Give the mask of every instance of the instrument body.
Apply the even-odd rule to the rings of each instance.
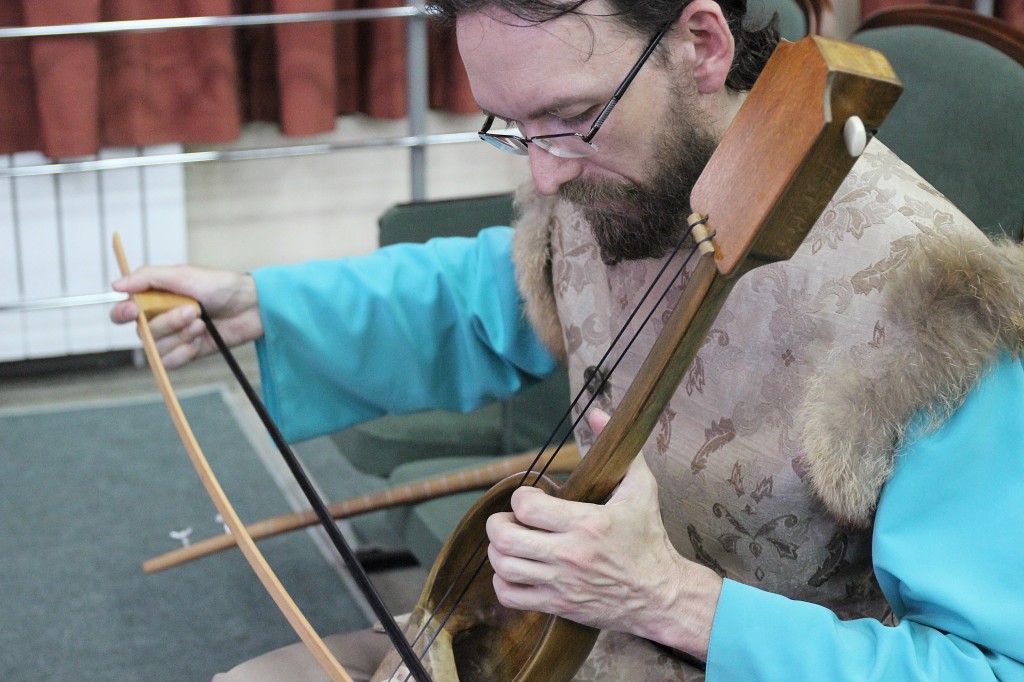
[[[523,474],[507,477],[485,493],[466,514],[439,554],[420,600],[410,618],[406,634],[419,632],[426,626],[422,640],[435,639],[425,655],[426,666],[436,681],[449,680],[474,681],[524,679],[570,679],[586,658],[598,631],[564,619],[552,618],[546,614],[508,609],[496,602],[492,585],[493,571],[488,563],[479,564],[480,571],[465,570],[479,553],[486,552],[485,522],[492,514],[507,510],[512,493],[523,483]],[[552,479],[532,477],[528,483],[556,495],[560,485]],[[537,633],[542,631],[560,646],[536,652]],[[457,606],[443,624],[431,614],[447,613],[458,599]],[[386,663],[373,679],[387,679],[394,670],[393,664],[383,678],[378,675],[389,667]],[[522,661],[528,662],[528,668],[523,670]]]
[[[593,446],[563,485],[534,475],[528,482],[564,499],[599,504],[607,500],[646,441],[701,345],[736,279],[755,267],[791,257],[853,166],[860,149],[849,151],[843,130],[854,116],[870,131],[879,127],[903,89],[885,58],[877,51],[812,35],[796,43],[781,43],[744,103],[693,190],[690,203],[708,222],[714,248],[701,255],[689,282],[633,382]],[[509,610],[497,603],[486,558],[485,522],[491,514],[509,509],[509,497],[525,478],[521,475],[505,480],[482,497],[453,532],[437,560],[405,632],[418,652],[428,648],[422,657],[435,680],[470,682],[557,682],[572,679],[594,644],[599,631],[550,615]],[[372,680],[391,680],[401,664],[390,655]]]

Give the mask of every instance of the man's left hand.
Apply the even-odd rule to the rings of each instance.
[[[488,521],[489,559],[495,571],[494,585],[499,601],[507,607],[549,613],[599,628],[629,632],[704,657],[722,579],[711,571],[680,556],[670,542],[661,519],[656,482],[641,453],[606,504],[599,505],[565,501],[528,486],[518,489],[511,498],[512,512],[494,514]],[[607,415],[597,415],[590,420],[597,433],[607,421]]]

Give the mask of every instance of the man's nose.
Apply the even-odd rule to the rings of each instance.
[[[528,151],[531,174],[535,186],[538,192],[547,196],[554,195],[563,184],[579,176],[583,168],[583,160],[579,158],[564,158],[558,157],[534,145],[530,145]]]

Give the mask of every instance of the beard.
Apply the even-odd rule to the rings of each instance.
[[[605,180],[571,180],[560,187],[558,195],[574,204],[584,215],[590,224],[603,261],[610,265],[621,261],[661,257],[676,247],[686,227],[686,220],[690,213],[690,193],[718,144],[712,133],[699,124],[693,108],[681,92],[675,92],[670,108],[671,127],[666,132],[653,161],[653,174],[649,182],[643,184],[614,182]]]

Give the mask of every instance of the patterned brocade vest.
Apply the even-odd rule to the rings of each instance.
[[[975,231],[963,216],[880,143],[873,142],[854,168],[792,260],[759,268],[738,281],[695,360],[645,446],[644,455],[658,481],[662,518],[679,553],[710,567],[723,576],[798,600],[820,603],[843,617],[885,618],[889,610],[871,572],[871,528],[857,530],[837,522],[810,488],[798,418],[808,380],[837,354],[868,368],[884,346],[900,342],[901,333],[887,318],[881,291],[922,237],[936,230]],[[623,262],[609,267],[601,261],[586,221],[568,203],[521,192],[515,249],[518,273],[531,320],[551,346],[566,357],[573,392],[581,390],[610,343],[661,266],[661,260]],[[628,635],[605,632],[577,680],[697,680],[704,674],[660,648]],[[645,351],[633,351],[621,362],[595,404],[611,413],[641,365]],[[667,313],[658,310],[634,347],[649,349]],[[584,449],[594,441],[585,421],[575,436]],[[673,304],[685,280],[668,297]]]

